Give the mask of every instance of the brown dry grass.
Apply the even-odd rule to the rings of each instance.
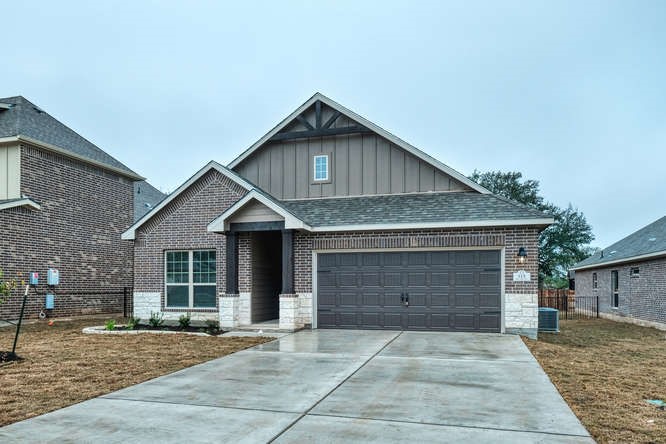
[[[203,337],[177,334],[161,335],[150,334],[128,335],[114,335],[82,334],[81,329],[86,326],[104,324],[100,319],[79,319],[68,321],[57,321],[50,327],[42,322],[23,326],[16,353],[25,360],[0,367],[0,426],[38,415],[101,395],[112,391],[265,342],[271,339],[249,337],[235,338]],[[0,328],[0,350],[10,350],[13,338],[14,327]]]
[[[591,320],[562,321],[560,334],[540,334],[538,341],[525,340],[527,345],[575,413],[597,441],[603,443],[619,442],[626,443],[666,442],[666,412],[645,403],[645,399],[666,399],[666,332],[634,325],[598,319]]]

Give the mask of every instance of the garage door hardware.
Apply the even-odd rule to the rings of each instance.
[[[401,293],[401,301],[405,306],[409,306],[409,294],[407,293]]]

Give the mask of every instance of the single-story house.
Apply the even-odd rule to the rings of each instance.
[[[124,287],[131,287],[133,281],[132,246],[120,239],[121,234],[140,216],[147,204],[151,207],[165,197],[146,182],[143,177],[24,97],[23,96],[0,98],[0,267],[6,278],[28,281],[28,272],[39,272],[41,281],[36,291],[31,291],[26,306],[26,317],[36,317],[42,310],[50,316],[67,316],[98,313],[116,313],[124,309]],[[55,290],[55,301],[52,309],[47,309],[45,298],[47,271],[50,267],[59,270],[60,284]],[[22,299],[17,291],[0,308],[0,319],[15,319],[19,316]]]
[[[591,297],[598,296],[600,316],[616,320],[631,322],[666,329],[666,216],[632,233],[628,236],[584,260],[574,266],[576,295]]]
[[[134,315],[146,319],[158,311],[170,320],[188,312],[194,319],[219,319],[223,328],[231,328],[269,322],[284,329],[301,328],[394,329],[520,333],[535,337],[537,330],[537,301],[538,233],[554,221],[546,215],[493,194],[455,170],[318,92],[226,166],[211,161],[121,235],[134,243]]]

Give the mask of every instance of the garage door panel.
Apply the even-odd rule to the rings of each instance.
[[[427,273],[425,272],[414,273],[413,271],[408,274],[408,287],[425,287],[427,284]]]
[[[481,251],[478,253],[479,261],[479,265],[494,265],[500,263],[500,252],[495,250],[488,250],[486,251]]]
[[[454,298],[455,302],[455,308],[474,308],[478,303],[478,299],[476,298],[476,294],[470,293],[456,293]]]
[[[318,258],[317,305],[319,327],[378,329],[396,329],[498,332],[501,324],[501,268],[499,251],[471,251],[423,251],[401,252],[335,253],[320,254]],[[409,296],[409,306],[400,299],[405,296]]]
[[[402,313],[383,313],[383,326],[389,328],[402,328]]]
[[[362,305],[366,307],[371,307],[376,308],[380,306],[381,304],[381,299],[379,294],[375,293],[365,293],[365,291],[362,295],[362,300],[360,305]]]
[[[341,272],[336,275],[338,276],[337,285],[339,287],[358,287],[358,274],[354,272]]]
[[[445,293],[432,293],[430,300],[430,306],[434,308],[444,308],[450,306],[450,298],[449,294]]]
[[[340,293],[339,296],[338,303],[340,307],[355,307],[360,305],[358,299],[362,297],[362,295],[358,293]]]
[[[499,271],[484,271],[479,273],[479,286],[486,286],[495,287],[500,285],[500,275]]]
[[[398,272],[384,272],[382,278],[383,282],[383,287],[402,287],[402,273]]]
[[[391,307],[396,308],[402,308],[403,304],[401,300],[402,294],[400,293],[385,293],[384,296],[384,304],[383,302],[384,307],[391,308]]]
[[[409,292],[408,294],[409,302],[409,306],[414,308],[425,307],[430,306],[429,295],[430,294],[422,293]]]
[[[450,283],[450,277],[449,272],[436,272],[432,271],[430,276],[431,278],[431,287],[439,288],[444,287],[448,287]]]
[[[455,286],[457,287],[470,286],[474,286],[474,272],[455,272],[454,276],[455,282]]]
[[[383,266],[391,267],[395,267],[402,266],[402,261],[403,253],[381,253],[381,258]]]
[[[454,253],[455,255],[455,262],[454,260],[455,265],[475,265],[478,259],[477,252],[473,251],[459,251]]]
[[[499,293],[479,293],[479,299],[478,306],[485,309],[488,308],[494,308],[499,309],[501,305],[500,297]]]

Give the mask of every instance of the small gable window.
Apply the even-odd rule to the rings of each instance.
[[[639,278],[640,276],[640,269],[637,267],[632,267],[630,270],[630,276],[633,278]]]
[[[314,181],[329,181],[329,155],[321,154],[323,155],[315,155],[313,165],[314,163]]]

